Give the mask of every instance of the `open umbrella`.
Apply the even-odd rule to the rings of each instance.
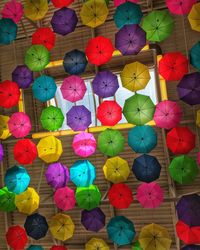
[[[14,193],[9,191],[7,188],[8,187],[4,187],[0,189],[0,211],[9,212],[10,212],[14,211],[16,207],[15,204],[15,195]]]
[[[58,188],[54,194],[54,201],[57,207],[58,208],[64,211],[66,211],[74,208],[76,201],[75,197],[74,190],[66,186],[67,187],[59,188]]]
[[[48,4],[47,0],[33,0],[35,1],[30,0],[26,0],[25,2],[24,9],[25,16],[29,19],[33,21],[41,20],[46,14],[48,10]]]
[[[7,116],[0,115],[0,139],[6,139],[11,135],[9,130],[8,127],[8,122],[10,118]]]
[[[117,7],[122,4],[126,2],[138,3],[137,2],[139,1],[137,0],[114,0],[114,6]]]
[[[190,60],[190,64],[197,69],[200,70],[200,58],[199,60],[200,52],[200,42],[196,42],[198,43],[195,43],[193,47],[191,48],[189,52]]]
[[[8,231],[6,233],[6,240],[8,245],[12,248],[17,250],[18,249],[24,249],[28,241],[28,238],[26,232],[22,227],[18,225],[14,225],[14,226],[9,227]]]
[[[42,246],[38,245],[31,245],[25,250],[44,250],[44,248]]]
[[[110,248],[103,239],[98,238],[94,238],[94,237],[92,238],[87,242],[85,246],[85,250],[99,250],[97,249],[106,250],[110,250]]]
[[[21,19],[23,15],[24,12],[23,9],[22,3],[16,1],[16,0],[12,0],[6,3],[5,4],[1,13],[3,18],[8,18],[12,19],[15,23],[18,23]]]
[[[8,18],[4,18],[0,19],[0,44],[7,45],[14,41],[15,40],[17,36],[17,32],[18,28],[16,24],[12,19]]]
[[[4,156],[3,146],[4,145],[0,144],[0,163],[2,161]]]
[[[141,246],[138,240],[137,240],[133,246],[131,250],[142,250]]]
[[[200,250],[200,246],[198,245],[189,245],[185,246],[182,248],[180,249],[183,250]]]
[[[166,3],[169,10],[172,14],[179,15],[185,15],[189,13],[193,5],[194,4],[198,1],[196,0],[184,0],[186,1],[178,0],[166,0]]]
[[[51,1],[56,8],[60,8],[69,6],[70,4],[74,2],[74,0],[51,0]]]
[[[24,89],[29,87],[34,80],[33,77],[33,72],[25,65],[18,65],[14,70],[12,73],[12,80],[17,83],[20,88]]]
[[[188,19],[192,29],[199,32],[200,30],[200,20],[199,16],[200,10],[200,3],[197,3],[193,4],[193,5],[188,16]]]
[[[59,246],[55,245],[51,247],[50,250],[69,250],[64,246]]]

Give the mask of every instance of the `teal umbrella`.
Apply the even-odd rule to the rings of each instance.
[[[0,19],[0,44],[4,44],[5,45],[9,44],[14,40],[16,39],[17,34],[17,30],[18,28],[16,24],[12,19],[7,18],[4,18]]]
[[[44,250],[44,248],[42,246],[38,245],[31,245],[25,250]]]
[[[190,55],[190,64],[196,68],[196,69],[200,70],[200,42],[197,42],[191,49],[189,53]]]
[[[10,212],[14,211],[16,207],[15,204],[15,194],[11,192],[6,188],[8,187],[3,187],[5,188],[0,189],[0,210],[6,212]]]

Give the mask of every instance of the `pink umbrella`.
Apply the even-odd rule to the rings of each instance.
[[[197,1],[198,0],[166,0],[166,3],[168,8],[171,13],[178,15],[184,15],[189,13],[192,7]]]
[[[23,7],[21,3],[16,1],[17,0],[11,0],[11,1],[6,3],[4,6],[3,10],[2,11],[2,17],[4,18],[8,18],[12,19],[15,23],[18,23],[21,19],[23,15],[24,11],[23,13]]]
[[[65,211],[72,209],[75,205],[76,201],[75,197],[74,190],[68,187],[65,187],[57,189],[54,195],[54,201],[57,207],[62,210]]]
[[[12,114],[8,122],[8,127],[10,131],[10,132],[14,137],[19,138],[27,136],[31,130],[32,126],[31,127],[31,122],[29,116],[23,112],[15,112],[17,113]]]
[[[96,140],[93,135],[93,134],[85,132],[81,132],[80,134],[75,135],[73,141],[72,146],[74,150],[74,152],[78,155],[82,157],[87,157],[91,155],[95,152],[96,148]]]
[[[137,199],[142,206],[142,207],[147,208],[155,208],[159,206],[163,202],[164,196],[164,192],[159,185],[155,182],[150,182],[152,183],[144,183],[140,185],[137,189],[137,196],[136,194]]]
[[[156,105],[156,109],[154,115],[154,120],[156,124],[156,126],[161,128],[170,129],[177,126],[179,123],[181,119],[182,115],[182,111],[178,104],[176,102],[167,100],[161,102]]]
[[[71,102],[75,102],[82,99],[84,97],[86,90],[86,86],[83,79],[82,79],[78,76],[72,75],[66,78],[65,78],[61,86],[61,91],[64,99],[65,99]]]
[[[116,7],[126,2],[138,3],[138,0],[114,0],[114,4]]]

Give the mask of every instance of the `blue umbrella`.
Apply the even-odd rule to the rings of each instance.
[[[5,45],[9,44],[14,40],[16,39],[17,33],[17,28],[18,30],[16,23],[11,19],[7,18],[4,18],[0,19],[0,44],[4,44]]]
[[[132,168],[132,170],[138,180],[144,182],[149,183],[159,178],[161,169],[161,166],[156,158],[156,157],[144,154],[135,159]]]
[[[115,243],[120,246],[130,244],[133,240],[135,236],[136,232],[135,231],[134,224],[130,220],[123,216],[116,216],[112,218],[111,218],[108,224],[107,225],[107,231],[109,239],[111,240]]]
[[[96,175],[96,170],[94,166],[87,160],[79,160],[75,162],[70,169],[70,178],[73,183],[78,187],[87,187],[93,184],[94,179],[95,181]]]
[[[43,250],[44,248],[39,245],[31,245],[25,250]]]
[[[190,61],[191,65],[195,67],[196,69],[200,70],[200,42],[197,42],[191,49],[189,53],[190,55]]]
[[[185,245],[182,249],[181,247],[181,250],[200,250],[200,245],[188,245],[186,247]]]
[[[136,126],[128,132],[128,145],[137,153],[148,153],[152,150],[154,149],[154,148],[157,144],[157,135],[155,131],[151,126],[147,125],[142,125],[144,126]]]
[[[10,168],[6,171],[6,172],[4,180],[6,187],[7,185],[8,190],[14,193],[19,194],[25,191],[29,185],[30,181],[30,177],[26,170],[26,169],[21,166],[14,166]]]

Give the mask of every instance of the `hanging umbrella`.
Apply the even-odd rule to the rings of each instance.
[[[134,245],[133,244],[132,250],[142,250],[141,246],[138,240],[137,240]]]
[[[85,106],[81,105],[76,105],[78,106],[73,106],[67,113],[66,115],[67,119],[67,124],[72,130],[77,131],[83,131],[87,129],[90,126],[91,122],[91,113]]]
[[[4,18],[0,19],[0,44],[6,45],[10,44],[15,40],[17,36],[17,32],[18,28],[16,24],[12,19],[8,18]]]
[[[34,80],[33,77],[33,72],[30,70],[29,69],[26,65],[18,65],[14,70],[12,73],[12,80],[17,83],[20,88],[24,89],[29,87]]]
[[[110,250],[110,248],[103,239],[98,238],[94,238],[94,237],[92,238],[87,242],[85,246],[85,250],[99,250],[97,249],[106,250]]]
[[[198,245],[188,245],[182,248],[180,249],[183,250],[200,250],[200,246]]]
[[[50,231],[54,238],[59,240],[64,241],[72,237],[74,232],[75,226],[70,216],[65,214],[59,213],[58,213],[52,217],[51,218],[49,223],[49,227]]]
[[[47,0],[33,0],[35,1],[30,0],[26,0],[25,2],[24,9],[25,16],[29,19],[33,21],[35,21],[43,19],[46,14],[48,10],[48,4]]]
[[[200,58],[199,60],[200,52],[200,42],[198,42],[190,49],[189,53],[190,59],[190,64],[197,69],[200,70]]]
[[[166,101],[162,101],[156,105],[155,113],[154,114],[154,118],[153,118],[155,122],[157,127],[168,129],[170,129],[177,126],[179,123],[182,117],[182,111],[180,107],[177,103],[173,101],[165,100]]]
[[[18,249],[24,249],[28,241],[28,239],[25,229],[18,225],[14,225],[16,226],[11,226],[6,233],[6,240],[8,245],[12,248],[17,250]]]
[[[2,161],[4,156],[3,146],[4,145],[0,144],[0,163]]]
[[[57,207],[58,208],[64,211],[70,210],[74,208],[76,201],[75,197],[74,190],[68,187],[65,187],[57,189],[55,193],[54,194],[54,201]]]
[[[108,156],[115,156],[117,155],[124,150],[125,139],[122,135],[120,131],[112,129],[106,129],[106,130],[100,133],[98,137],[98,148],[100,151],[102,153]]]
[[[85,52],[89,62],[98,66],[102,65],[108,62],[112,57],[113,51],[114,53],[114,48],[110,39],[107,38],[102,36],[97,36],[97,37],[90,39],[87,44]]]
[[[25,250],[43,250],[45,249],[41,246],[37,245],[31,245]]]
[[[160,42],[164,40],[170,36],[172,34],[174,26],[174,21],[172,17],[169,13],[168,10],[156,10],[151,12],[146,16],[145,16],[143,20],[142,27],[146,33],[147,35],[147,40],[151,41],[152,42]]]
[[[16,1],[17,0],[12,0],[6,3],[5,4],[1,13],[3,18],[8,18],[12,19],[15,23],[18,23],[21,19],[23,15],[24,11],[23,12],[23,7],[21,3]]]
[[[8,187],[4,187],[0,189],[0,211],[3,211],[9,213],[7,212],[11,212],[14,211],[16,207],[15,204],[15,195],[14,193],[9,191],[7,188]]]
[[[6,139],[11,135],[9,130],[8,127],[8,120],[11,119],[7,116],[0,115],[0,139]]]
[[[54,245],[56,246],[53,246],[49,249],[52,250],[69,250],[64,246],[60,246]]]
[[[192,30],[198,31],[199,33],[200,29],[200,20],[199,16],[200,10],[200,3],[196,3],[194,4],[193,4],[188,16],[188,19],[191,26]]]
[[[146,183],[140,184],[138,188],[137,189],[137,193],[136,195],[137,199],[141,205],[142,207],[152,209],[152,208],[156,208],[160,206],[164,199],[164,192],[162,188],[155,182],[150,182],[152,183]]]
[[[114,0],[114,6],[117,7],[122,4],[126,2],[138,3],[137,2],[139,1],[137,0]]]
[[[185,15],[189,13],[193,5],[194,4],[198,1],[196,0],[184,0],[186,1],[178,0],[166,0],[166,3],[169,10],[172,14],[179,15]]]
[[[82,99],[84,99],[83,98],[85,94],[87,89],[85,83],[83,79],[78,76],[74,75],[73,75],[64,79],[64,80],[61,86],[61,92],[64,99],[69,101],[72,102],[76,102]]]
[[[53,4],[56,8],[61,8],[69,6],[70,4],[74,2],[74,0],[51,0]]]

